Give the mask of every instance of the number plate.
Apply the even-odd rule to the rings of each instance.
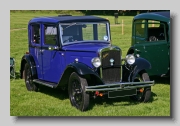
[[[108,98],[112,98],[121,97],[130,96],[138,94],[137,93],[136,89],[130,89],[128,90],[124,90],[110,91],[108,93]]]

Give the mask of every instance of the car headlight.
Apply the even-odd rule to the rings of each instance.
[[[101,61],[99,57],[94,57],[96,58],[92,58],[91,63],[92,63],[94,67],[99,68],[97,67],[101,66]]]
[[[135,62],[135,58],[134,55],[130,54],[129,53],[126,57],[126,62],[131,65]]]

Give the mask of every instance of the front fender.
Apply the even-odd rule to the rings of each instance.
[[[81,63],[72,63],[68,65],[66,69],[70,68],[75,69],[78,74],[81,75],[92,74],[96,74],[90,67],[85,64]]]
[[[91,78],[97,81],[97,83],[102,84],[103,82],[99,76],[98,73],[93,70],[93,69],[86,65],[82,63],[77,62],[79,63],[74,62],[74,63],[69,64],[66,68],[60,80],[59,85],[60,86],[65,86],[68,82],[70,75],[72,72],[75,72],[79,75],[85,77],[87,79],[86,77],[88,76],[86,75],[90,75],[94,78]]]
[[[151,69],[151,65],[150,62],[143,58],[139,57],[138,59],[137,57],[135,63],[131,66],[130,67],[125,65],[124,68],[125,70],[124,75],[124,79],[123,80],[131,82],[133,81],[140,71],[148,69]],[[131,67],[131,69],[127,69],[130,68]]]
[[[23,78],[23,74],[24,68],[26,63],[28,63],[30,66],[33,78],[37,78],[37,74],[35,61],[34,61],[33,57],[29,54],[25,54],[22,58],[21,60],[20,71],[20,78],[22,79]]]
[[[150,69],[151,69],[151,65],[149,61],[143,58],[139,58],[141,57],[137,58],[135,63],[134,66],[135,64],[134,69],[131,77],[131,81],[133,81],[139,72],[143,70]]]

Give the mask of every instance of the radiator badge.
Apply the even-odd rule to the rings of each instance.
[[[113,66],[114,61],[115,60],[111,58],[110,61],[110,65]]]
[[[103,55],[103,59],[107,57],[109,54],[107,53]]]

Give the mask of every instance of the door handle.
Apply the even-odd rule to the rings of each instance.
[[[41,49],[40,52],[43,53],[44,51],[44,49]]]
[[[48,50],[59,50],[59,47],[57,46],[50,46],[49,45]]]

